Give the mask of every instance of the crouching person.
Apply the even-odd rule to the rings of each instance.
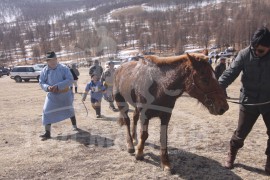
[[[73,77],[68,67],[64,65],[58,63],[57,58],[54,52],[48,52],[46,59],[48,65],[43,69],[40,76],[39,83],[42,89],[46,92],[48,92],[46,97],[45,102],[43,109],[42,121],[45,128],[45,134],[41,135],[42,140],[46,140],[51,138],[51,124],[70,118],[73,126],[73,130],[77,130],[75,114],[73,104],[73,94],[69,88],[73,81]]]
[[[98,79],[100,78],[97,75],[93,74],[91,76],[91,80],[86,86],[85,91],[83,95],[82,101],[85,101],[86,98],[89,91],[90,91],[90,98],[93,109],[96,111],[96,116],[97,118],[101,118],[101,102],[103,94],[104,93],[106,88],[102,85],[102,84]]]

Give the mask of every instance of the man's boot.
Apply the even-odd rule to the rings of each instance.
[[[101,108],[100,107],[96,107],[95,111],[96,109],[96,118],[101,118]]]
[[[51,137],[50,131],[46,130],[45,134],[38,136],[42,138],[42,141],[52,138]]]
[[[239,149],[231,147],[230,148],[230,152],[229,150],[228,155],[225,163],[225,167],[229,169],[233,169],[234,167],[234,163],[237,153]]]
[[[270,155],[267,155],[267,158],[265,168],[265,172],[268,174],[270,174]]]
[[[73,131],[78,131],[78,129],[76,123],[76,117],[74,116],[72,117],[70,117],[72,123]]]
[[[75,87],[75,93],[77,93],[77,87]]]

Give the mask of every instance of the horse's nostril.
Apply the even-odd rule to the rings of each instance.
[[[225,110],[224,109],[220,109],[219,113],[220,115],[224,114]]]

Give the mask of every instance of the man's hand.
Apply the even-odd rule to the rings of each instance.
[[[48,89],[49,92],[57,93],[58,91],[58,86],[49,86]]]

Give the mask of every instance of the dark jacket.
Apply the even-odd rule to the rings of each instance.
[[[74,80],[78,80],[78,76],[76,74],[73,69],[70,69],[71,72]]]
[[[92,76],[94,74],[98,76],[98,78],[100,78],[103,72],[103,68],[101,66],[97,65],[92,65],[89,70],[89,75]]]
[[[218,80],[219,78],[226,69],[226,64],[225,63],[222,63],[218,64],[215,68],[215,75]]]
[[[79,71],[75,66],[71,66],[73,67],[71,68],[77,77],[80,75]]]
[[[245,103],[261,103],[265,102],[270,101],[270,53],[261,58],[254,56],[254,55],[250,47],[247,47],[239,52],[237,56],[228,69],[226,69],[218,81],[223,88],[227,88],[238,76],[242,72],[241,80],[242,84],[240,96],[240,102]],[[262,106],[264,112],[266,111],[270,111],[269,105]]]

